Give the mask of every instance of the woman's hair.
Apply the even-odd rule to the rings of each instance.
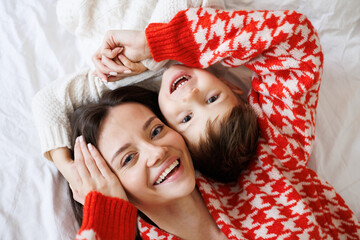
[[[150,109],[156,116],[163,121],[164,118],[161,114],[158,104],[158,97],[157,93],[138,86],[125,86],[105,93],[100,99],[98,103],[89,103],[76,109],[71,118],[71,130],[72,134],[71,139],[72,148],[71,150],[73,159],[74,157],[74,151],[75,141],[78,136],[82,135],[87,143],[90,143],[96,147],[98,146],[98,139],[101,123],[106,117],[110,109],[124,103],[139,103]],[[69,191],[72,203],[72,207],[77,221],[81,227],[83,214],[82,209],[82,205],[73,199],[72,190],[69,187]]]
[[[257,142],[259,134],[259,129],[256,115],[252,108],[247,104],[240,104],[232,109],[229,115],[223,118],[219,125],[220,125],[220,130],[216,132],[211,121],[207,123],[205,138],[201,138],[197,145],[189,145],[189,149],[194,163],[194,167],[202,173],[211,178],[217,181],[224,182],[229,182],[237,180],[241,172],[253,157],[256,150]]]

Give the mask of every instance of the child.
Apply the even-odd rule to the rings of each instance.
[[[314,139],[316,109],[321,78],[323,57],[318,37],[310,22],[303,15],[290,11],[239,11],[229,12],[210,9],[190,9],[178,13],[169,24],[150,24],[146,30],[146,35],[151,53],[155,60],[174,59],[192,67],[206,67],[218,61],[228,66],[236,66],[243,64],[255,72],[252,81],[253,88],[249,95],[249,103],[257,114],[260,131],[260,136],[256,150],[256,155],[234,184],[221,184],[202,176],[197,176],[197,185],[211,214],[223,232],[227,232],[227,237],[235,239],[266,239],[270,238],[307,239],[358,239],[360,235],[360,226],[358,221],[342,199],[329,184],[322,180],[307,166]],[[185,78],[180,89],[189,89],[188,94],[198,94],[203,101],[208,100],[196,84],[200,84],[200,75],[185,69],[175,80],[179,77]],[[139,219],[139,227],[143,238],[153,239],[157,237],[172,238],[173,236]],[[124,45],[133,61],[141,60],[131,57],[132,48],[120,39],[118,43]],[[180,128],[182,122],[173,120],[172,126]],[[187,115],[195,120],[195,114],[191,108]],[[173,80],[167,90],[171,95]],[[187,102],[180,97],[177,101],[180,107],[181,101]],[[207,125],[198,125],[200,129],[205,129]],[[233,103],[229,110],[240,103]],[[216,97],[220,101],[221,93]],[[96,218],[92,226],[97,224]],[[226,114],[218,117],[224,118]]]
[[[314,138],[315,113],[322,69],[322,54],[317,35],[310,23],[304,19],[297,20],[303,23],[295,29],[296,18],[292,16],[287,18],[270,13],[255,12],[234,17],[223,14],[219,20],[213,18],[215,13],[204,12],[204,17],[192,19],[192,14],[186,13],[167,24],[154,23],[147,28],[146,35],[142,32],[111,31],[106,36],[100,51],[110,59],[117,56],[111,51],[114,46],[123,46],[128,57],[135,62],[151,57],[158,61],[169,59],[180,61],[188,66],[174,66],[164,72],[159,95],[160,108],[168,124],[182,134],[186,140],[194,160],[195,167],[205,174],[219,181],[226,182],[236,180],[240,172],[253,156],[256,147],[258,130],[253,110],[257,113],[259,125],[262,131],[262,138],[275,140],[278,147],[272,151],[281,153],[289,147],[296,157],[307,163]],[[252,82],[252,89],[248,97],[251,108],[239,100],[232,91],[225,87],[224,83],[211,74],[199,68],[205,68],[219,61],[226,66],[233,67],[244,65],[255,72]],[[278,136],[289,137],[294,140],[290,144]],[[114,41],[113,46],[107,43],[110,38]],[[224,25],[214,23],[220,20]]]

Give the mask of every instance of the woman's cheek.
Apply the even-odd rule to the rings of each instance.
[[[174,130],[170,128],[169,130],[170,130],[168,134],[169,136],[169,141],[170,141],[177,145],[180,143],[184,144],[185,146],[185,142],[181,134]]]

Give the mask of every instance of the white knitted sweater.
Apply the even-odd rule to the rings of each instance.
[[[81,51],[83,56],[90,62],[91,56],[100,45],[106,31],[112,29],[127,29],[144,30],[150,22],[169,22],[178,11],[191,7],[205,7],[224,8],[224,4],[223,0],[113,0],[59,0],[57,6],[57,11],[59,22],[63,25],[80,40]],[[166,62],[157,63],[151,59],[142,62],[145,66],[154,71],[147,71],[141,74],[124,79],[117,82],[104,84],[92,75],[91,69],[87,68],[61,78],[52,82],[47,86],[38,92],[33,99],[32,107],[36,126],[39,134],[42,152],[47,159],[51,160],[49,151],[60,147],[71,147],[70,136],[70,117],[74,110],[81,105],[91,101],[97,101],[104,91],[131,84],[140,83],[144,86],[152,87],[156,85],[161,76],[164,69],[163,66]],[[144,80],[152,78],[150,82]]]

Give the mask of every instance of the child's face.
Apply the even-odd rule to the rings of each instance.
[[[233,107],[239,104],[238,98],[233,92],[225,83],[209,72],[205,70],[196,68],[192,68],[181,65],[174,65],[166,70],[163,75],[159,96],[159,105],[161,110],[169,125],[183,135],[187,142],[193,144],[197,144],[206,130],[207,122],[209,121],[214,122],[215,129],[219,129],[219,121],[230,112]]]

